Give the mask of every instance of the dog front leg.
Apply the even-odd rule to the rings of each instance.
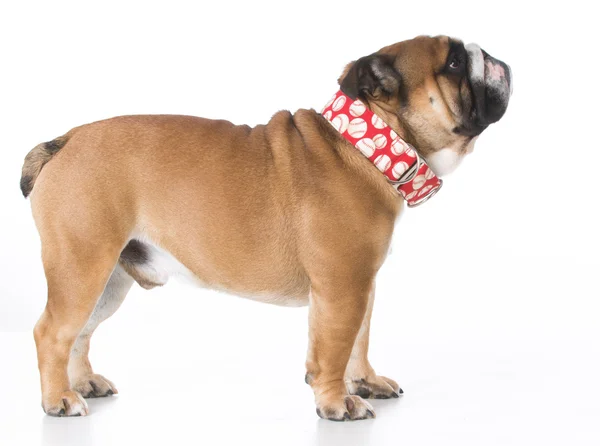
[[[312,288],[309,303],[309,347],[306,365],[307,369],[306,379],[314,391],[318,415],[322,418],[338,421],[373,418],[375,414],[371,405],[359,396],[349,394],[344,379],[346,369],[355,341],[368,306],[371,284],[367,286],[331,286],[323,288]]]
[[[354,344],[346,370],[345,377],[346,383],[350,394],[359,396],[363,398],[374,398],[378,399],[397,398],[404,392],[395,381],[389,378],[382,376],[377,376],[368,359],[370,323],[373,308],[375,291],[374,287],[370,293],[367,308],[358,334]]]

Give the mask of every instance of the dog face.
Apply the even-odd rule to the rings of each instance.
[[[499,120],[506,110],[512,90],[512,75],[508,65],[492,57],[475,44],[464,45],[461,41],[444,36],[432,37],[422,36],[389,46],[349,64],[340,78],[341,90],[350,97],[364,101],[393,128],[397,126],[408,142],[414,145],[437,175],[447,174],[455,168],[466,154],[472,151],[476,139],[489,125]]]

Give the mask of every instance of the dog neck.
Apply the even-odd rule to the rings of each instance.
[[[428,200],[440,189],[443,183],[441,179],[437,177],[418,154],[414,147],[398,136],[379,116],[374,113],[361,101],[352,99],[340,90],[330,100],[323,109],[321,113],[341,135],[345,139],[355,147],[377,167],[406,201],[409,207],[414,207]]]

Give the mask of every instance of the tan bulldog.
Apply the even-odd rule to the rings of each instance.
[[[24,196],[30,196],[33,215],[41,238],[43,263],[48,286],[48,303],[34,331],[41,378],[43,410],[51,416],[77,416],[89,413],[84,398],[117,394],[114,384],[92,370],[88,357],[90,338],[98,325],[118,309],[134,281],[146,289],[165,284],[172,274],[187,276],[201,286],[218,289],[268,303],[293,306],[309,305],[310,329],[306,379],[314,391],[318,416],[333,420],[357,420],[376,416],[366,398],[396,398],[402,391],[394,380],[376,374],[367,358],[370,320],[374,297],[375,276],[386,257],[396,220],[404,201],[385,176],[315,110],[301,109],[294,113],[278,111],[266,125],[251,127],[195,117],[162,115],[124,116],[81,126],[52,141],[38,145],[26,156],[20,185]],[[339,81],[342,92],[361,101],[406,142],[413,145],[438,176],[450,172],[473,147],[474,140],[490,124],[500,119],[507,107],[512,85],[510,67],[474,46],[449,37],[420,37],[388,46],[347,65]]]

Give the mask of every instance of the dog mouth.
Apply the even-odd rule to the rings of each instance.
[[[471,120],[475,127],[482,131],[489,125],[500,120],[506,111],[513,88],[513,77],[510,67],[504,62],[494,58],[476,44],[472,43],[465,46],[468,56],[467,62],[469,79],[473,96],[474,105]]]

